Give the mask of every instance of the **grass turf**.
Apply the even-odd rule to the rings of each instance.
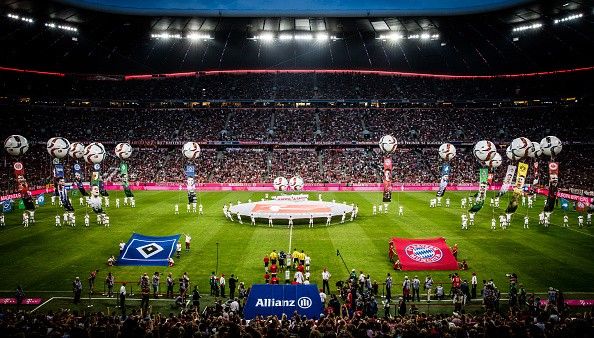
[[[137,208],[115,208],[115,198],[124,199],[121,192],[111,192],[111,207],[107,209],[111,222],[110,229],[94,224],[95,216],[89,228],[82,226],[85,208],[78,206],[78,198],[73,198],[78,225],[73,228],[65,225],[58,229],[54,225],[54,215],[63,213],[60,207],[48,205],[39,208],[36,214],[37,223],[27,228],[22,228],[20,211],[7,214],[5,228],[0,229],[1,268],[0,291],[12,290],[20,283],[29,295],[42,291],[70,291],[73,277],[78,276],[85,282],[90,270],[99,269],[97,287],[101,292],[108,269],[106,262],[108,256],[118,254],[118,242],[127,240],[133,232],[149,235],[165,235],[189,233],[192,237],[192,250],[176,260],[175,267],[110,267],[117,281],[137,281],[141,273],[170,272],[177,278],[187,271],[193,284],[208,294],[208,277],[216,268],[217,243],[219,243],[219,272],[229,277],[232,273],[248,284],[263,282],[263,256],[273,249],[288,251],[289,229],[279,224],[270,229],[263,221],[258,227],[228,222],[222,214],[223,203],[261,199],[264,193],[237,192],[217,192],[199,193],[206,215],[188,214],[185,210],[185,192],[164,192],[136,192]],[[444,236],[449,245],[459,244],[459,260],[467,259],[471,270],[461,272],[462,277],[470,280],[471,271],[476,271],[480,280],[492,278],[505,293],[507,282],[506,273],[515,272],[529,291],[543,291],[552,286],[568,291],[593,292],[594,272],[592,258],[594,232],[592,227],[577,228],[577,213],[569,212],[571,228],[561,228],[563,210],[555,210],[548,230],[538,224],[538,215],[544,203],[544,196],[539,196],[532,210],[520,206],[507,230],[490,230],[490,219],[503,211],[486,206],[477,214],[474,226],[466,231],[460,230],[460,215],[466,210],[460,208],[460,199],[467,194],[447,192],[452,201],[452,207],[429,208],[428,201],[435,194],[430,192],[408,193],[394,192],[388,215],[372,215],[372,203],[380,203],[381,193],[361,193],[339,192],[322,194],[324,199],[356,203],[360,206],[359,218],[341,225],[336,221],[329,227],[320,225],[310,230],[306,225],[297,225],[293,232],[293,247],[307,252],[312,258],[312,282],[321,282],[321,269],[327,265],[334,281],[347,277],[347,271],[335,251],[339,248],[348,267],[363,271],[381,283],[390,271],[398,284],[407,275],[425,278],[426,272],[393,272],[387,258],[388,240],[394,236],[416,238]],[[430,272],[435,281],[446,281],[449,271]],[[523,217],[528,212],[531,222],[529,231],[522,229]],[[404,216],[397,216],[398,203],[404,206]],[[175,203],[180,203],[180,215],[173,214]],[[504,196],[501,206],[505,207],[508,199]],[[311,197],[317,199],[317,192]]]

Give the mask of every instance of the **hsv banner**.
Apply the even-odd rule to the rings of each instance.
[[[280,318],[285,313],[289,318],[295,311],[300,315],[305,316],[309,319],[317,319],[323,311],[318,289],[315,284],[305,285],[293,285],[283,284],[281,285],[261,284],[252,285],[244,310],[244,317],[249,320],[253,319],[257,316],[261,316],[265,317],[274,315]]]
[[[526,176],[528,172],[529,167],[527,163],[519,162],[518,166],[518,170],[515,184],[513,194],[508,205],[506,209],[506,213],[513,213],[517,210],[519,201],[523,193],[523,187],[525,183]]]
[[[391,202],[392,182],[392,159],[389,157],[385,157],[384,160],[384,164],[383,187],[383,202]]]
[[[393,247],[395,247],[403,270],[408,271],[435,270],[458,270],[458,263],[446,243],[444,238],[416,239],[397,238],[392,238]]]
[[[162,237],[146,236],[134,233],[127,243],[124,250],[116,262],[120,266],[126,265],[145,266],[167,266],[170,257],[172,257],[175,252],[176,245],[179,239],[180,235],[175,235]]]

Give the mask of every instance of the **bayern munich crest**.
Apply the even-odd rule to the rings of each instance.
[[[443,253],[441,249],[435,246],[427,244],[409,244],[404,250],[407,256],[411,259],[418,262],[425,263],[432,263],[440,261],[443,257]]]

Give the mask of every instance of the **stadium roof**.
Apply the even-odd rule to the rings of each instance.
[[[122,14],[139,15],[170,15],[193,16],[197,15],[218,16],[309,16],[386,16],[397,15],[401,16],[418,15],[454,15],[476,13],[500,9],[528,2],[529,0],[426,0],[422,1],[416,0],[370,0],[366,1],[354,0],[336,0],[332,1],[304,0],[235,1],[189,0],[60,0],[65,3],[93,10]]]
[[[531,2],[492,12],[468,15],[435,16],[431,15],[358,16],[348,17],[326,16],[258,16],[236,17],[210,16],[129,15],[105,13],[53,1],[15,0],[0,0],[0,39],[4,53],[0,53],[0,66],[48,71],[120,74],[186,72],[206,70],[254,69],[362,69],[449,74],[490,74],[535,72],[593,66],[590,50],[594,50],[594,0]]]

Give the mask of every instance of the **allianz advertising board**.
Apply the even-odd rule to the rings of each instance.
[[[252,286],[244,310],[244,315],[245,319],[252,319],[259,315],[264,316],[276,315],[279,317],[285,314],[290,317],[296,310],[298,314],[307,316],[307,318],[318,318],[322,311],[322,305],[317,286],[313,284],[307,285],[281,285],[257,284]]]

